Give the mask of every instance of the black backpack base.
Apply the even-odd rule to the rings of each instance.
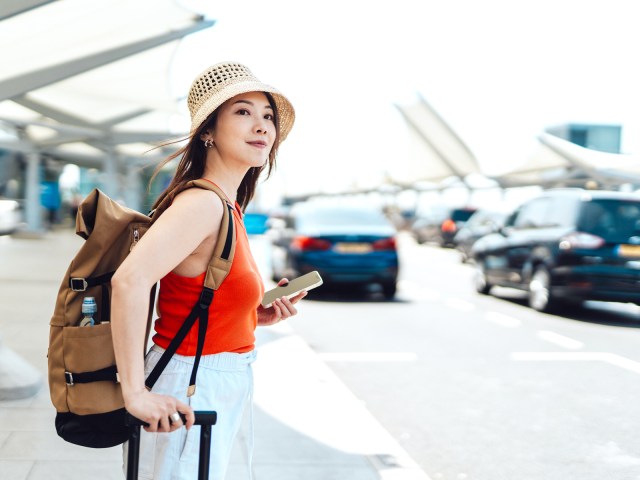
[[[55,425],[58,435],[66,441],[78,445],[93,448],[110,448],[124,443],[127,439],[129,434],[129,430],[125,424],[126,416],[126,410],[123,408],[110,412],[97,414],[83,415],[79,415],[69,412],[57,412],[55,420]]]

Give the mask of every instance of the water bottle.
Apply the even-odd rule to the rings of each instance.
[[[95,323],[95,315],[97,312],[97,304],[94,297],[84,297],[82,305],[82,310],[83,318],[80,323],[80,327],[89,326],[93,326]]]

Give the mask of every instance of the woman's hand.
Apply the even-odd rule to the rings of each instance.
[[[257,322],[259,326],[266,326],[273,325],[281,321],[291,317],[297,314],[297,310],[294,305],[308,294],[304,291],[289,299],[283,297],[275,300],[270,308],[265,308],[261,305],[259,305],[257,310],[258,316]],[[288,283],[288,279],[284,278],[278,282],[278,286]]]
[[[144,429],[149,432],[172,432],[182,427],[183,423],[182,419],[171,419],[170,417],[177,412],[183,414],[186,418],[186,428],[189,429],[195,423],[195,416],[192,408],[188,405],[170,396],[156,394],[143,389],[135,393],[128,395],[125,400],[125,406],[127,411],[132,415],[148,424]]]

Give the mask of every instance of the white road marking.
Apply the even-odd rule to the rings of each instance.
[[[627,370],[635,372],[640,374],[640,363],[615,354],[605,353],[606,357],[606,361],[611,364]]]
[[[584,347],[584,343],[554,332],[545,330],[537,331],[537,336],[542,339],[549,342],[554,344],[568,349],[575,350],[580,349]]]
[[[513,328],[519,327],[522,323],[521,320],[498,312],[488,311],[490,312],[485,312],[484,317],[487,320],[504,327]]]
[[[324,353],[318,353],[318,357],[324,361],[329,362],[412,362],[417,361],[417,354],[412,352],[326,352]]]
[[[445,304],[450,308],[460,311],[465,312],[469,312],[475,310],[476,306],[472,303],[462,299],[451,297],[445,299]]]
[[[619,355],[606,352],[512,352],[511,359],[515,361],[600,361],[640,374],[640,362],[635,361]]]

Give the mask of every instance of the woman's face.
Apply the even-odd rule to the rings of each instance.
[[[248,167],[261,167],[267,160],[276,138],[276,129],[274,112],[264,92],[250,92],[235,96],[219,107],[215,128],[206,132],[213,141],[218,152],[222,159],[227,160],[237,161]]]

